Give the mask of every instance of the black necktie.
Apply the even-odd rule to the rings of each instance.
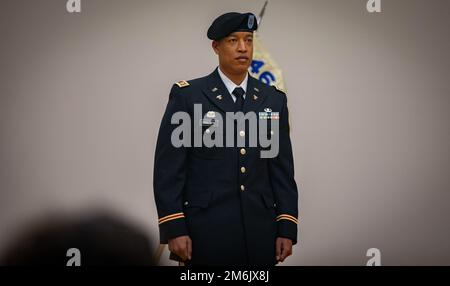
[[[244,98],[243,96],[245,93],[244,89],[240,87],[236,87],[232,93],[232,94],[236,96],[236,101],[235,103],[237,111],[242,111],[243,109]]]

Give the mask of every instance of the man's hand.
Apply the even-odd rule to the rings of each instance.
[[[285,259],[286,258],[292,254],[292,240],[287,238],[279,237],[277,237],[276,242],[276,260],[279,262],[283,262]]]
[[[169,250],[177,255],[183,259],[183,261],[190,260],[191,260],[192,252],[192,242],[189,236],[185,235],[184,236],[180,236],[169,240],[168,245]]]

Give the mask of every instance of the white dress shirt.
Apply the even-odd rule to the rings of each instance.
[[[248,77],[248,73],[246,73],[246,75],[244,79],[240,85],[236,85],[233,81],[231,81],[221,70],[219,66],[218,71],[220,77],[230,94],[234,102],[236,102],[236,96],[232,93],[236,87],[241,87],[246,93],[247,87]],[[245,99],[246,94],[244,94],[243,97]]]

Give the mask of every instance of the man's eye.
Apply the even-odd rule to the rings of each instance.
[[[236,39],[230,39],[229,41],[233,43],[237,41]]]

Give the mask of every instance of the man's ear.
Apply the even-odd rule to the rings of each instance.
[[[219,51],[218,49],[219,43],[219,41],[215,40],[213,40],[212,43],[212,47],[216,55],[218,55]]]

